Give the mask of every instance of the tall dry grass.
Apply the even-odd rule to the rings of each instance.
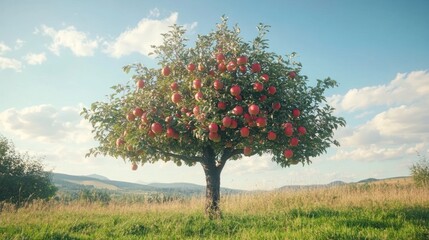
[[[224,213],[236,214],[240,213],[253,214],[263,214],[281,211],[289,211],[293,209],[306,209],[323,207],[330,208],[341,209],[353,207],[364,207],[368,208],[386,205],[392,206],[396,204],[403,205],[429,205],[429,189],[417,187],[408,179],[400,179],[388,181],[363,184],[349,184],[335,187],[277,191],[258,192],[254,192],[235,195],[226,195],[222,196],[221,207]],[[3,205],[3,213],[17,211],[22,214],[26,212],[34,214],[36,212],[47,212],[51,211],[77,214],[94,213],[99,212],[105,214],[160,214],[168,212],[178,214],[186,214],[203,213],[205,198],[203,196],[184,199],[180,199],[165,203],[128,203],[114,202],[106,205],[97,203],[87,204],[79,202],[74,202],[67,204],[53,201],[49,202],[37,201],[16,210],[13,206]]]

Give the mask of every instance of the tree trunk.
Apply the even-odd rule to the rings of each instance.
[[[206,149],[204,159],[205,161],[201,163],[205,173],[206,179],[206,193],[205,212],[206,216],[210,219],[217,219],[221,218],[220,201],[220,176],[222,168],[216,165],[215,156],[214,151],[210,148],[211,149]]]

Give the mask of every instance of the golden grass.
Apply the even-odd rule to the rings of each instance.
[[[310,208],[325,207],[338,209],[342,209],[352,207],[362,207],[381,206],[387,204],[420,205],[429,205],[429,189],[416,187],[408,177],[404,179],[394,179],[378,182],[369,183],[349,184],[335,187],[278,191],[273,191],[222,196],[221,207],[223,212],[232,214],[241,213],[255,214],[282,211],[288,211],[299,208]],[[58,211],[66,213],[85,213],[89,208],[91,212],[96,212],[124,214],[131,213],[154,213],[173,212],[179,214],[199,213],[203,211],[205,198],[202,196],[193,198],[176,200],[166,203],[128,203],[114,202],[107,205],[99,204],[86,204],[78,202],[73,202],[69,204],[65,204],[56,202],[50,202],[47,204],[43,202],[35,202],[24,208],[17,209],[19,212],[48,211]],[[4,206],[2,212],[14,211],[12,207]]]

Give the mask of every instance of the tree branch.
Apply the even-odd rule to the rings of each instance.
[[[220,171],[222,170],[225,165],[226,161],[232,157],[239,154],[243,153],[243,150],[241,149],[239,149],[225,148],[222,155],[218,166],[217,166]]]
[[[193,161],[198,162],[202,162],[203,158],[201,157],[191,156],[187,156],[173,153],[161,150],[161,149],[155,147],[151,147],[155,150],[161,154],[163,154],[163,155],[175,158],[180,159],[186,162]]]

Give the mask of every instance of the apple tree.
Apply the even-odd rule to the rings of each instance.
[[[220,174],[228,160],[237,160],[245,156],[267,154],[283,168],[299,163],[311,163],[311,158],[321,155],[330,145],[340,145],[333,137],[334,130],[346,124],[344,119],[333,115],[333,108],[327,104],[324,94],[325,90],[338,85],[333,79],[318,80],[314,87],[309,86],[307,77],[301,73],[302,64],[293,60],[293,54],[282,56],[268,50],[269,46],[265,36],[268,31],[268,26],[262,24],[258,25],[258,34],[253,41],[247,42],[240,37],[240,30],[237,26],[229,27],[227,20],[223,18],[214,30],[206,35],[199,35],[193,47],[188,47],[184,26],[173,25],[168,33],[163,34],[163,44],[153,47],[159,68],[149,68],[138,63],[125,66],[124,71],[128,74],[131,70],[134,74],[128,83],[112,86],[113,92],[109,97],[108,102],[95,102],[88,108],[83,109],[82,114],[92,125],[95,138],[99,143],[97,147],[90,149],[88,156],[102,154],[125,159],[130,161],[134,170],[140,165],[161,161],[172,161],[179,166],[183,164],[190,166],[201,164],[206,177],[206,215],[211,218],[220,217]]]

